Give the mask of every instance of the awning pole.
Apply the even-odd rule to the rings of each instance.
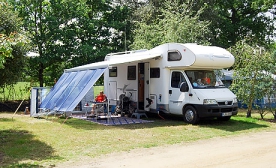
[[[109,96],[110,98],[109,88],[108,84],[107,87],[108,99],[106,100],[108,100],[107,104],[107,108],[108,112],[107,110],[108,114],[108,115],[107,119],[109,125],[110,124],[111,114],[110,113],[109,106],[110,102],[109,104],[110,101]]]

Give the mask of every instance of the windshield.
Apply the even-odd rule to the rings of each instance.
[[[187,75],[191,83],[194,88],[203,88],[224,87],[224,85],[220,79],[219,76],[219,71],[209,70],[188,70],[190,71],[186,71],[186,75]]]

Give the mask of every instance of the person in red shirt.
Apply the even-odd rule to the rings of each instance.
[[[104,91],[100,91],[99,95],[96,96],[94,101],[97,102],[103,102],[107,101],[106,96],[103,92]],[[95,102],[92,106],[91,114],[94,114],[95,113],[95,109],[97,104]]]
[[[105,102],[106,101],[106,97],[104,93],[102,92],[104,91],[100,91],[99,95],[97,97],[96,95],[95,102]]]

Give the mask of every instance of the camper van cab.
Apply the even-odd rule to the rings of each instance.
[[[223,84],[219,77],[220,73],[219,69],[231,67],[234,63],[234,56],[226,50],[222,48],[213,46],[205,46],[194,44],[167,43],[156,47],[150,50],[142,50],[108,54],[105,58],[104,62],[108,62],[108,68],[104,73],[104,79],[105,91],[111,104],[117,105],[121,95],[127,96],[135,107],[137,112],[142,111],[157,113],[161,112],[169,114],[179,115],[183,116],[185,122],[192,124],[196,123],[202,118],[217,118],[221,120],[229,120],[232,116],[237,114],[238,110],[238,105],[236,96],[227,88]]]

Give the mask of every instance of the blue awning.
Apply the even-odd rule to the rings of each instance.
[[[40,108],[57,111],[73,111],[73,110],[78,104],[86,94],[100,77],[104,72],[107,68],[101,68],[97,69],[91,69],[80,71],[72,71],[63,73],[63,74],[49,93],[42,102],[40,106]]]

